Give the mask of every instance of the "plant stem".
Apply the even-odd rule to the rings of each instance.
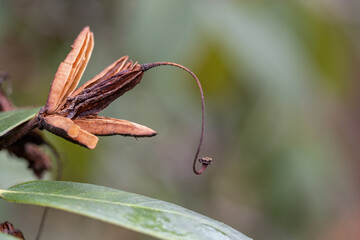
[[[42,232],[43,232],[43,230],[45,223],[49,208],[47,207],[45,207],[42,215],[41,220],[37,234],[35,240],[40,240]]]

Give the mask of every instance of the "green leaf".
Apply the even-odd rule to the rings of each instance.
[[[20,239],[15,237],[11,235],[10,235],[0,232],[0,240],[18,240]]]
[[[33,118],[39,110],[39,107],[35,107],[37,108],[32,108],[22,109],[6,112],[1,112],[0,115],[0,137],[4,135],[16,127],[29,120]]]
[[[55,208],[83,215],[117,225],[162,239],[231,239],[248,240],[249,238],[232,228],[224,224],[189,210],[173,204],[139,195],[105,187],[81,183],[50,181],[35,181],[20,184],[12,187],[7,190],[0,190],[0,197],[8,201],[12,202],[37,205]]]

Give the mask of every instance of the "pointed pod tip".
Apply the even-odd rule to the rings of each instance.
[[[144,125],[145,129],[143,130],[147,129],[146,130],[145,132],[144,130],[144,136],[153,137],[151,136],[156,136],[158,133],[152,129],[145,126]]]
[[[132,128],[131,130],[132,130],[130,135],[137,137],[152,137],[158,134],[157,132],[150,128],[146,126],[131,122],[128,123],[131,124]]]

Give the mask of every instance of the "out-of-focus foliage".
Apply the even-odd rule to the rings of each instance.
[[[159,135],[150,139],[135,139],[116,136],[101,139],[96,149],[91,152],[48,134],[64,157],[64,180],[88,182],[138,193],[177,204],[224,222],[255,239],[359,239],[360,210],[358,185],[360,180],[360,78],[359,74],[360,54],[360,3],[351,0],[281,1],[190,0],[174,1],[159,0],[111,1],[84,0],[80,1],[16,1],[0,1],[0,69],[8,72],[11,77],[13,92],[11,97],[17,106],[38,106],[45,103],[51,81],[59,63],[64,59],[74,38],[84,26],[89,25],[95,34],[95,48],[82,82],[88,80],[116,59],[128,54],[130,58],[141,63],[156,61],[173,61],[184,65],[196,73],[202,82],[206,100],[206,133],[203,154],[214,157],[214,163],[203,176],[195,176],[191,171],[191,163],[200,131],[200,100],[195,83],[187,74],[177,69],[168,67],[157,68],[146,73],[140,85],[114,102],[103,114],[144,124],[158,131]],[[51,210],[43,239],[150,239],[141,235],[81,217]],[[21,207],[2,202],[0,209],[2,218],[15,222],[28,239],[34,237],[41,211],[34,207]]]
[[[0,240],[15,240],[20,239],[15,237],[14,237],[10,235],[2,233],[1,231],[0,234]]]

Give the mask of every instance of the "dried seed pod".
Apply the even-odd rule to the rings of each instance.
[[[99,112],[105,108],[119,97],[136,86],[141,80],[145,71],[158,66],[165,65],[175,66],[185,70],[191,74],[196,80],[200,90],[202,105],[202,125],[201,136],[194,160],[193,169],[196,174],[201,174],[208,164],[203,161],[203,168],[199,171],[196,170],[196,162],[203,141],[205,110],[203,92],[200,82],[196,76],[188,69],[178,64],[169,62],[161,62],[145,64],[141,65],[136,62],[134,64],[126,55],[113,63],[92,79],[75,90],[89,61],[94,44],[94,39],[93,34],[88,27],[85,27],[78,36],[75,41],[70,52],[63,63],[61,63],[53,80],[46,105],[40,111],[36,118],[31,121],[25,126],[23,131],[28,131],[35,127],[44,128],[49,131],[70,141],[90,149],[95,148],[98,140],[97,135],[103,136],[116,135],[139,137],[151,137],[157,134],[154,130],[142,125],[124,120],[102,117],[98,116]],[[23,134],[19,134],[2,144],[7,147],[12,144],[16,138],[20,138]]]
[[[134,87],[139,83],[143,74],[141,66],[128,60],[127,56],[121,58],[113,63],[99,74],[76,90],[75,89],[83,73],[90,58],[94,43],[93,34],[88,27],[85,27],[76,39],[69,54],[59,67],[52,84],[47,102],[38,115],[40,126],[55,134],[80,145],[91,149],[95,148],[98,138],[94,135],[119,135],[141,137],[150,137],[156,135],[155,131],[142,125],[119,119],[100,117],[97,114],[120,96]]]

